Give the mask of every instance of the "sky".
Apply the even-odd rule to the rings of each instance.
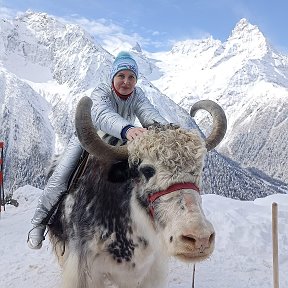
[[[142,1],[138,0],[84,0],[0,0],[0,18],[7,18],[12,17],[29,9],[36,12],[44,12],[69,22],[78,23],[91,34],[95,36],[96,40],[104,47],[121,45],[123,42],[133,46],[138,42],[143,50],[150,52],[169,51],[175,42],[190,39],[197,39],[206,38],[210,36],[223,42],[228,38],[232,30],[241,18],[246,18],[252,25],[257,25],[275,48],[283,52],[288,52],[288,40],[287,33],[288,19],[287,15],[288,7],[288,2],[284,0],[265,1],[261,0],[149,0]]]
[[[273,288],[272,224],[271,207],[273,202],[278,203],[278,238],[279,287],[288,287],[288,238],[287,234],[288,228],[288,196],[281,193],[252,201],[241,201],[210,194],[212,195],[202,195],[203,208],[207,218],[212,222],[216,232],[216,239],[215,250],[210,258],[206,261],[196,264],[195,287],[200,288],[243,288],[247,287],[254,288]],[[48,239],[44,241],[43,247],[39,250],[31,250],[26,246],[27,233],[30,228],[30,220],[34,212],[39,194],[43,191],[28,185],[17,189],[12,196],[19,202],[18,208],[7,204],[5,212],[0,212],[0,288],[7,288],[53,288],[58,287],[61,276],[59,267],[52,252]],[[184,288],[191,287],[193,266],[171,259],[169,272],[167,276],[169,284],[166,288]]]

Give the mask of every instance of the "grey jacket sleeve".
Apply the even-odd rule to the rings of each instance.
[[[117,107],[112,106],[118,103],[113,103],[111,99],[111,89],[106,85],[101,85],[95,89],[91,94],[91,98],[93,102],[92,111],[92,117],[95,127],[100,130],[111,135],[117,137],[115,138],[121,139],[121,133],[122,129],[128,125],[131,125],[131,123],[117,113]]]
[[[154,123],[155,121],[160,123],[163,124],[168,124],[168,121],[160,115],[159,111],[155,108],[145,95],[142,89],[138,87],[136,87],[137,91],[137,97],[138,95],[135,105],[135,114],[143,126],[147,126]]]

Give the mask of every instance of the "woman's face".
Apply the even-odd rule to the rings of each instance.
[[[113,81],[114,87],[117,91],[119,93],[122,95],[128,95],[132,93],[135,87],[137,80],[135,75],[132,71],[128,70],[123,70],[121,71],[120,71],[114,76]]]

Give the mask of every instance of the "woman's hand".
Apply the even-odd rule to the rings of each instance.
[[[146,132],[147,130],[146,128],[138,127],[134,127],[129,129],[128,130],[126,134],[126,137],[129,141],[134,139]]]

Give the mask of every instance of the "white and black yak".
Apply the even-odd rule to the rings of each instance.
[[[210,112],[213,118],[213,128],[211,134],[204,141],[197,131],[190,131],[171,125],[162,125],[156,124],[150,127],[146,133],[126,145],[117,147],[109,145],[99,138],[91,119],[91,98],[85,97],[80,100],[77,108],[75,121],[77,134],[84,149],[90,153],[84,172],[76,184],[64,198],[58,210],[54,223],[50,225],[50,237],[59,261],[63,269],[63,288],[102,288],[106,287],[133,288],[158,288],[166,286],[168,258],[172,256],[184,261],[193,262],[204,260],[210,256],[214,248],[215,232],[211,223],[206,219],[201,206],[201,177],[204,158],[207,152],[215,147],[223,139],[226,129],[226,118],[222,109],[213,101],[199,101],[191,108],[191,115],[201,108]]]

